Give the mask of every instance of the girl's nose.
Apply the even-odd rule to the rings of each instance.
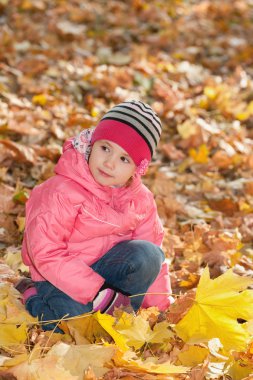
[[[115,159],[113,157],[109,157],[105,160],[104,165],[108,168],[113,169],[115,165]]]

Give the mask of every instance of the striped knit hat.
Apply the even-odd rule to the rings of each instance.
[[[112,141],[122,147],[129,155],[138,167],[144,159],[150,161],[154,153],[160,138],[162,126],[159,118],[149,105],[137,100],[132,100],[121,103],[115,106],[105,114],[96,127],[92,137],[92,144],[101,139]]]

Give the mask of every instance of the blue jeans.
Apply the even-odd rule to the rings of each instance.
[[[131,295],[144,294],[156,278],[160,271],[162,263],[165,259],[163,251],[157,246],[149,242],[141,240],[129,240],[117,244],[111,249],[101,258],[91,266],[95,272],[99,274],[110,284],[125,293]],[[29,298],[26,303],[26,308],[34,317],[38,317],[40,321],[57,320],[78,315],[92,311],[93,304],[90,302],[86,304],[79,303],[57,288],[47,281],[35,282],[38,294]],[[140,295],[135,297],[131,297],[131,304],[134,310],[138,310],[142,303],[144,295]],[[42,325],[45,330],[50,330],[55,328],[55,322]],[[57,327],[56,331],[60,331]]]

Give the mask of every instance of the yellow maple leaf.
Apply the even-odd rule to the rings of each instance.
[[[115,343],[123,352],[128,350],[129,348],[126,343],[126,338],[117,331],[114,327],[115,322],[115,318],[110,315],[106,314],[101,314],[99,311],[92,315],[94,316],[94,317],[99,323],[109,334],[113,339]]]
[[[203,163],[203,164],[208,162],[208,160],[209,150],[205,144],[201,144],[203,145],[200,145],[198,150],[197,150],[193,148],[190,149],[189,152],[190,157],[192,157],[196,163]]]
[[[101,342],[101,340],[106,341],[111,337],[100,324],[94,316],[95,315],[86,313],[81,316],[78,316],[78,318],[74,318],[67,321],[61,321],[61,327],[65,332],[69,333],[74,339],[76,344],[80,344],[95,343]]]
[[[144,361],[140,359],[130,362],[128,365],[129,368],[138,369],[142,370],[146,372],[158,374],[174,374],[185,373],[190,369],[187,367],[181,366],[177,366],[168,361],[163,363],[159,363],[159,358],[151,357]]]
[[[18,326],[14,324],[3,324],[5,325],[1,325],[0,332],[0,346],[3,347],[10,346],[18,344],[23,343],[26,341],[27,337],[27,326],[26,324],[22,324]]]
[[[187,366],[192,367],[204,362],[204,361],[207,357],[209,353],[209,351],[206,347],[196,346],[187,346],[184,350],[180,351],[178,355],[178,359],[179,363],[185,366]]]
[[[21,303],[18,299],[20,293],[9,283],[1,283],[0,286],[0,346],[5,347],[17,345],[22,344],[26,341],[27,337],[27,332],[28,324],[36,323],[37,319],[30,316]],[[22,347],[18,349],[22,351]]]
[[[48,99],[46,94],[41,94],[37,95],[34,95],[32,99],[33,104],[44,106],[47,103]]]
[[[122,367],[128,368],[137,372],[151,373],[158,374],[175,374],[186,373],[189,369],[188,367],[180,366],[175,365],[168,361],[159,364],[159,357],[150,357],[145,360],[138,358],[135,353],[129,351],[124,354],[118,351],[117,351],[114,357],[114,361],[117,366]]]
[[[142,317],[138,316],[133,319],[133,321],[132,326],[120,331],[122,335],[126,338],[128,346],[132,346],[137,350],[143,346],[146,342],[148,342],[151,337],[152,333],[152,331],[150,327],[149,322]]]
[[[208,86],[207,85],[204,89],[204,94],[208,99],[213,100],[217,98],[218,93],[218,89],[214,87]]]
[[[169,325],[170,324],[166,321],[164,321],[159,323],[158,323],[154,326],[153,331],[153,333],[150,340],[148,341],[151,343],[162,343],[167,340],[169,340],[174,337],[174,334],[168,329]]]
[[[233,273],[232,268],[224,274],[213,280],[210,279],[209,269],[205,268],[196,291],[196,296],[194,304],[185,316],[175,327],[177,333],[185,342],[192,343],[196,343],[206,341],[213,338],[219,338],[225,350],[233,349],[238,351],[244,350],[249,339],[250,335],[243,325],[237,322],[238,318],[248,320],[253,318],[253,290],[243,290],[253,283],[253,279],[239,276]]]
[[[252,365],[249,364],[242,361],[243,362],[237,361],[239,362],[233,362],[231,363],[228,371],[228,375],[234,380],[249,379],[247,380],[253,379],[247,376],[252,375],[253,371],[253,369]]]
[[[136,349],[140,349],[145,343],[162,343],[166,340],[169,340],[173,336],[172,332],[168,328],[169,324],[166,321],[156,324],[153,330],[151,329],[148,321],[144,319],[141,315],[139,315],[133,319],[130,327],[120,330],[120,333],[126,338],[128,346],[132,346]]]
[[[188,278],[189,279],[183,280],[180,281],[180,286],[183,287],[192,287],[197,284],[198,279],[199,277],[198,275],[193,273],[189,273]]]
[[[8,283],[0,283],[0,321],[3,322],[20,324],[24,322],[31,323],[37,323],[37,318],[32,317],[25,309],[24,305],[19,301],[20,294],[13,286],[12,284]]]

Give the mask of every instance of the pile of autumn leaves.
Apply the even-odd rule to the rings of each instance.
[[[236,380],[248,378],[253,371],[253,302],[252,279],[238,276],[231,269],[212,281],[208,268],[204,269],[196,291],[192,290],[179,297],[166,313],[159,313],[156,308],[141,310],[136,316],[119,309],[111,316],[98,312],[58,322],[64,333],[43,332],[38,321],[28,315],[19,299],[19,295],[10,281],[12,275],[4,261],[0,266],[1,281],[0,286],[0,344],[1,348],[0,361],[1,368],[0,379],[37,380],[59,379],[64,380],[94,380],[98,378],[109,380],[119,378],[130,379],[139,378],[149,380],[156,379],[199,379],[208,378],[217,379],[226,373]]]

